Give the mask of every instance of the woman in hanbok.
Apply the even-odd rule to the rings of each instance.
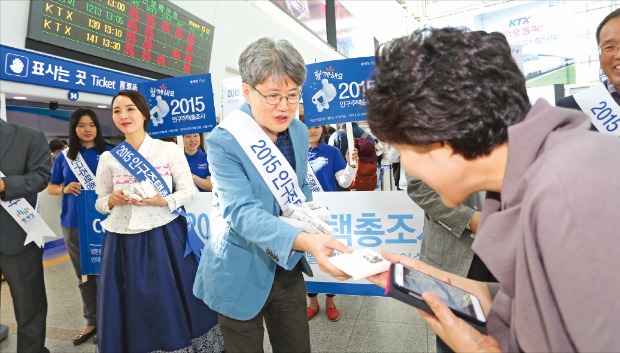
[[[98,343],[100,352],[219,352],[223,350],[223,343],[217,322],[217,314],[191,293],[198,262],[191,252],[185,257],[188,234],[186,218],[175,212],[194,199],[197,192],[183,150],[174,143],[152,139],[145,130],[149,122],[149,108],[143,96],[135,90],[124,90],[116,94],[112,101],[113,121],[126,140],[111,152],[102,154],[97,172],[97,210],[110,216],[101,224],[105,230],[98,297]],[[150,175],[153,170],[166,185],[156,182],[157,188],[138,181],[141,173]],[[125,166],[121,162],[121,153],[125,158]]]

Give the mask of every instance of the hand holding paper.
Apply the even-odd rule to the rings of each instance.
[[[308,202],[297,205],[291,205],[282,211],[282,215],[280,219],[311,234],[326,234],[333,235],[334,231],[323,221],[329,220],[330,214],[327,208],[313,201],[314,202]]]
[[[345,253],[329,258],[329,261],[337,268],[351,276],[354,280],[358,280],[364,278],[384,272],[388,270],[390,266],[390,262],[374,251],[367,249],[359,249],[349,253]]]

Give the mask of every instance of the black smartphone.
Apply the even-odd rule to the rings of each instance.
[[[486,319],[479,300],[476,296],[464,290],[446,283],[433,277],[399,263],[391,264],[390,273],[390,281],[386,294],[416,307],[429,313],[433,314],[432,310],[428,306],[424,301],[421,296],[424,292],[430,292],[436,295],[458,316],[471,323],[478,325],[477,330],[486,326]]]

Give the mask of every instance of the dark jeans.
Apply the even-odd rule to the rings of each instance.
[[[299,264],[294,269],[279,276],[275,279],[270,293],[263,308],[254,318],[245,321],[237,320],[219,314],[219,320],[220,328],[224,341],[226,352],[263,352],[263,339],[264,335],[263,318],[265,322],[273,352],[310,352],[309,328],[306,310],[306,287]]]

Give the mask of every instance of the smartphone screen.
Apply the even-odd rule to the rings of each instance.
[[[396,267],[396,274],[395,279],[397,285],[420,297],[424,292],[430,292],[436,295],[449,307],[469,317],[474,318],[482,322],[486,322],[482,309],[478,300],[474,295],[459,288],[455,287],[428,275],[401,265]],[[399,273],[402,268],[402,275]]]

